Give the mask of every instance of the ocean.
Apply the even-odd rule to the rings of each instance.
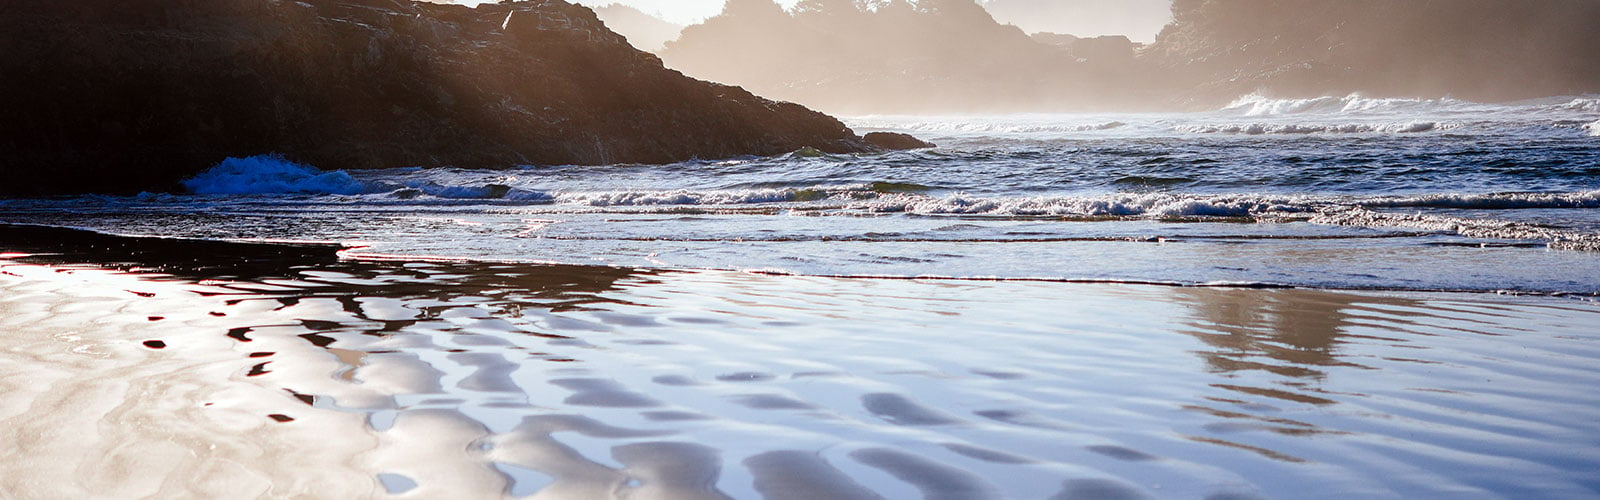
[[[265,155],[229,159],[184,184],[194,193],[0,200],[0,223],[78,228],[117,237],[54,246],[11,240],[0,246],[0,375],[0,416],[0,441],[28,460],[0,463],[3,489],[48,495],[258,495],[589,498],[636,495],[658,498],[1571,498],[1600,496],[1600,329],[1600,96],[1574,96],[1501,104],[1343,96],[1288,101],[1248,96],[1219,111],[1175,114],[868,116],[845,119],[854,130],[906,132],[940,145],[935,149],[837,156],[817,151],[664,165],[528,166],[496,170],[428,169],[348,170]],[[187,239],[246,241],[268,248],[345,248],[334,258],[245,259],[217,246],[184,250]]]
[[[743,270],[795,275],[1125,281],[1195,284],[1232,283],[1388,290],[1505,291],[1594,295],[1600,293],[1594,252],[1600,245],[1600,97],[1570,97],[1495,106],[1447,100],[1372,99],[1350,96],[1303,100],[1247,98],[1214,113],[1172,114],[917,117],[875,116],[847,120],[859,132],[886,130],[912,133],[941,145],[937,149],[843,157],[804,150],[785,156],[661,165],[543,166],[496,170],[414,169],[343,171],[336,165],[302,166],[269,156],[231,159],[187,183],[198,195],[155,194],[123,198],[91,197],[0,202],[0,217],[7,221],[79,227],[130,235],[332,241],[362,245],[353,254],[409,255],[677,269]]]

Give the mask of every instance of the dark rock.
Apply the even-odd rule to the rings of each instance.
[[[919,139],[908,134],[884,132],[872,132],[867,134],[862,138],[870,145],[887,150],[904,150],[930,148],[936,147],[936,145]]]
[[[663,67],[657,57],[634,49],[620,36],[606,29],[589,9],[557,0],[485,4],[475,8],[401,0],[6,0],[0,18],[0,195],[177,190],[177,182],[226,158],[278,152],[290,160],[332,169],[438,166],[492,168],[531,164],[665,163],[692,159],[781,154],[808,146],[835,154],[872,149],[836,119],[796,105],[760,98],[740,88],[699,81]]]

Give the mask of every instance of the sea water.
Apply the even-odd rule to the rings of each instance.
[[[1450,100],[1378,99],[1350,96],[1285,101],[1249,96],[1220,111],[1184,114],[949,116],[868,116],[847,120],[859,132],[883,130],[911,133],[939,144],[935,149],[860,155],[829,155],[807,150],[776,157],[686,162],[672,165],[514,166],[501,170],[419,169],[341,171],[338,165],[299,165],[272,155],[230,159],[184,183],[194,194],[0,201],[0,220],[84,227],[124,234],[336,241],[362,245],[357,254],[394,254],[679,269],[751,270],[800,275],[1143,281],[1174,283],[1224,282],[1367,289],[1498,291],[1600,294],[1600,144],[1591,131],[1600,114],[1600,97],[1580,96],[1491,105]]]

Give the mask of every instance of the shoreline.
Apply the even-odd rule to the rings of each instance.
[[[15,252],[75,257],[85,263],[108,263],[123,259],[143,259],[153,262],[130,267],[170,267],[178,263],[197,266],[195,272],[217,272],[219,267],[249,274],[244,268],[324,264],[331,262],[443,262],[467,264],[512,264],[530,266],[587,267],[658,272],[733,272],[767,276],[863,280],[948,282],[1036,283],[1129,285],[1183,288],[1251,289],[1286,289],[1359,293],[1444,294],[1563,298],[1588,302],[1600,302],[1600,293],[1588,292],[1500,289],[1325,286],[1253,281],[1192,282],[1140,279],[1047,277],[996,277],[974,276],[814,274],[765,269],[718,269],[578,264],[554,261],[372,253],[361,252],[362,246],[336,242],[210,239],[175,237],[118,235],[88,229],[49,225],[0,222],[0,253]]]

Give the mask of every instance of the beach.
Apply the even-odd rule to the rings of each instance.
[[[20,498],[78,497],[719,498],[1419,498],[1585,497],[1600,489],[1600,399],[1587,389],[1600,382],[1600,307],[1581,299],[1486,294],[924,279],[857,279],[452,260],[327,258],[334,249],[301,245],[244,245],[90,236],[93,243],[54,247],[34,232],[0,261],[0,427],[0,442],[15,458],[0,463],[0,488]],[[83,243],[79,233],[50,230],[54,238]]]
[[[0,500],[88,498],[812,500],[816,499],[1600,499],[1600,119],[1600,0],[1405,2],[1390,0],[163,0],[0,3],[0,325]]]

